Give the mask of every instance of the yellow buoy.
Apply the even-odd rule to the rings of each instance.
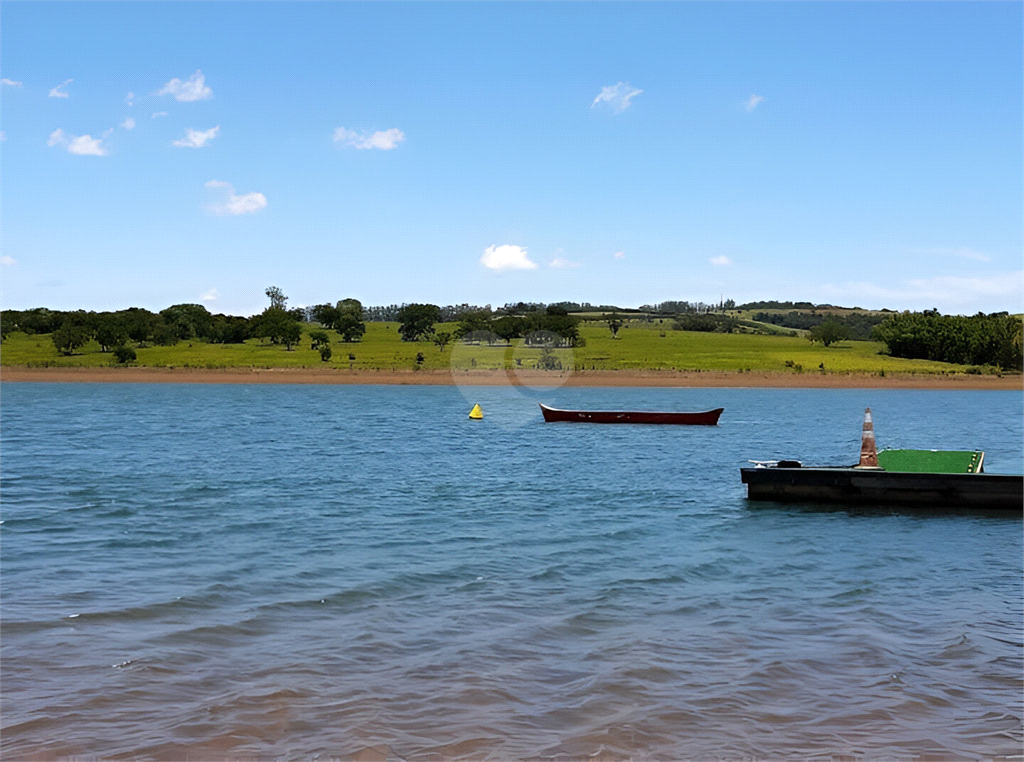
[[[479,404],[475,404],[469,414],[469,418],[475,420],[481,420],[483,417],[483,413],[482,409]]]

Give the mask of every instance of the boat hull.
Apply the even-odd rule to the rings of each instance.
[[[1020,512],[1024,509],[1024,476],[1018,475],[954,473],[917,473],[864,470],[853,468],[773,468],[741,468],[741,477],[748,489],[748,500],[785,502],[812,502],[863,505],[886,505],[931,508],[959,508],[1013,510]]]
[[[677,425],[716,425],[724,408],[701,412],[685,412],[681,413],[665,412],[570,411],[552,408],[540,404],[544,419],[548,422],[575,422],[609,424],[654,424]]]

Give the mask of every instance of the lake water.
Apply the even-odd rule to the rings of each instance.
[[[797,458],[809,464],[853,464],[858,458],[863,408],[872,406],[879,446],[986,450],[986,471],[1024,471],[1024,395],[1018,392],[701,389],[562,389],[543,395],[503,388],[327,386],[4,384],[2,391],[2,641],[2,758],[59,757],[356,759],[533,758],[985,758],[1023,753],[1024,539],[1021,514],[1006,517],[830,510],[747,503],[738,470],[748,459]],[[719,427],[611,427],[542,423],[538,398],[562,407],[691,410],[725,407]],[[472,401],[486,410],[482,423],[466,419]]]

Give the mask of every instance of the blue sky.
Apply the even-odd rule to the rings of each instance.
[[[245,3],[4,3],[0,30],[3,307],[105,310],[199,302],[215,313],[252,314],[266,306],[265,287],[279,285],[296,306],[356,297],[366,305],[428,300],[437,304],[572,300],[633,306],[672,299],[697,301],[778,299],[960,313],[1022,310],[1022,5],[1018,3],[581,3],[463,4]]]

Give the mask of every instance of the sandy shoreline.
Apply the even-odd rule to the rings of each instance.
[[[883,388],[976,390],[980,389],[1023,390],[1024,386],[1021,375],[989,376],[976,375],[870,374],[843,374],[710,371],[586,371],[569,374],[537,372],[514,374],[497,371],[476,371],[453,374],[449,371],[356,371],[304,368],[252,369],[248,368],[202,369],[130,367],[88,368],[40,368],[5,366],[0,369],[0,382],[24,382],[275,384],[463,385],[496,386],[507,385],[599,387],[738,387],[783,388]]]

